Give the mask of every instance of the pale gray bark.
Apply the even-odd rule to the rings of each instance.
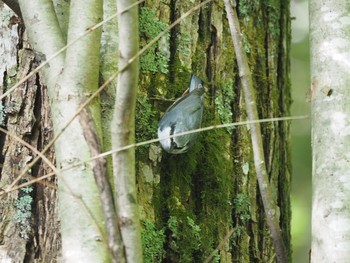
[[[140,226],[136,192],[135,161],[135,149],[133,148],[113,154],[113,168],[117,199],[117,207],[122,237],[125,248],[127,262],[134,263],[142,262],[141,228]],[[111,132],[112,136],[112,146],[114,150],[126,145],[133,144],[135,140],[135,111],[139,69],[138,66],[138,59],[136,59],[123,71],[118,75],[117,92],[115,106],[115,110],[112,122]],[[134,55],[138,52],[139,44],[138,13],[138,7],[134,7],[118,16],[119,34],[119,39],[123,39],[119,44],[119,69],[123,68]],[[135,2],[135,0],[117,0],[117,7],[119,11],[123,10]]]
[[[52,1],[48,0],[40,0],[32,1],[20,0],[19,2],[27,31],[30,43],[37,53],[38,58],[44,61],[60,49],[65,45],[64,39],[53,8]],[[47,65],[43,71],[47,86],[48,84],[50,96],[53,96],[53,88],[63,68],[64,60],[64,55],[60,54]]]
[[[4,2],[8,7],[12,9],[12,10],[17,16],[22,17],[21,11],[19,5],[18,0],[2,0],[2,2]]]
[[[104,240],[104,233],[101,233],[103,218],[99,196],[90,165],[83,169],[79,168],[65,172],[59,183],[59,187],[66,190],[59,192],[63,260],[67,262],[96,262],[108,260],[108,254],[106,246],[100,239]],[[55,130],[60,131],[67,122],[75,115],[81,101],[98,87],[98,77],[100,30],[97,30],[67,49],[63,76],[56,88],[56,93],[52,100],[56,103],[53,107]],[[61,167],[86,159],[90,157],[87,141],[85,140],[80,123],[76,119],[56,142],[55,146],[58,163]],[[88,28],[100,21],[102,14],[102,5],[100,1],[76,1],[71,4],[67,42],[72,41],[82,34]],[[97,99],[90,108],[97,127],[100,128],[100,122],[99,100]],[[100,130],[97,131],[101,135]]]
[[[73,169],[63,173],[59,180],[59,215],[61,224],[62,244],[62,259],[66,262],[92,262],[107,261],[110,256],[104,243],[103,222],[102,210],[99,196],[90,166]],[[66,56],[62,54],[48,64],[44,69],[44,73],[52,103],[52,111],[55,134],[59,133],[75,114],[82,100],[98,87],[98,77],[100,30],[96,30],[67,49]],[[56,16],[52,1],[40,0],[36,1],[20,1],[21,8],[31,44],[43,60],[49,57],[65,45],[64,37]],[[81,125],[76,119],[65,131],[55,144],[57,166],[62,167],[90,158],[88,146],[83,134]],[[86,29],[99,22],[102,17],[102,3],[98,1],[76,1],[71,4],[68,34],[67,39],[71,42],[86,31]],[[100,129],[99,102],[97,98],[91,109],[96,124]]]
[[[14,13],[6,6],[0,4],[0,16],[4,18],[0,20],[0,28],[2,45],[0,45],[0,72],[1,80],[6,73],[9,78],[15,77],[16,73],[15,68],[17,64],[17,50],[15,45],[18,41],[18,36],[17,32],[18,28],[18,25],[9,26],[11,17]],[[0,83],[1,91],[1,95],[3,92],[3,86],[2,88],[3,80]]]
[[[350,61],[350,48],[349,5],[348,1],[310,0],[310,42],[311,46],[312,114],[313,180],[312,215],[312,237],[311,262],[315,263],[342,262],[349,262],[350,248],[350,178],[349,174],[350,166],[350,156],[349,152],[350,144],[350,105],[349,101],[350,95],[350,77],[349,73]]]

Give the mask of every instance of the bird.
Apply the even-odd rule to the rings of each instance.
[[[167,152],[173,154],[181,154],[186,152],[193,146],[197,136],[197,133],[195,133],[169,138],[170,136],[196,129],[201,127],[204,104],[204,95],[205,91],[202,79],[191,73],[189,88],[189,93],[176,100],[166,111],[159,122],[158,129],[158,138],[163,149]]]

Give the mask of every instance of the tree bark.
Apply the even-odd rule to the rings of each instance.
[[[81,125],[75,119],[68,128],[64,127],[75,115],[82,101],[96,89],[98,84],[98,75],[100,38],[101,30],[96,30],[88,36],[68,48],[65,54],[61,53],[46,66],[43,71],[50,95],[55,136],[62,133],[55,143],[57,166],[63,168],[82,160],[88,159],[90,155],[86,140],[84,139]],[[59,197],[59,216],[61,225],[62,245],[62,259],[67,262],[81,260],[85,262],[95,262],[99,260],[107,260],[110,256],[107,249],[101,205],[90,165],[83,168],[77,167],[61,174],[58,179]],[[65,41],[71,42],[81,35],[90,27],[99,22],[102,17],[102,3],[98,1],[91,1],[75,2],[70,5],[69,24],[68,32],[64,32],[56,18],[56,9],[51,1],[40,0],[36,1],[20,1],[21,9],[31,43],[44,62],[65,45]],[[99,98],[89,106],[99,134],[101,135],[101,128]]]
[[[215,256],[223,262],[267,262],[276,258],[263,210],[255,173],[250,136],[248,127],[239,127],[233,130],[216,130],[200,134],[195,146],[187,153],[180,155],[170,155],[162,152],[158,145],[152,145],[146,149],[137,149],[139,200],[141,207],[141,216],[145,226],[152,221],[159,236],[163,233],[165,252],[160,249],[158,255],[164,256],[169,262],[179,262],[204,261],[220,242],[222,246]],[[145,137],[156,137],[155,132],[149,124],[157,121],[170,104],[166,99],[178,98],[187,87],[191,71],[205,80],[206,92],[206,101],[203,126],[226,122],[246,120],[245,106],[239,82],[238,69],[234,63],[235,57],[223,3],[212,2],[187,18],[172,30],[168,37],[159,42],[153,51],[158,57],[152,58],[152,52],[146,54],[148,60],[160,61],[158,51],[170,60],[155,71],[152,64],[144,62],[145,58],[141,56],[140,61],[142,74],[139,94],[136,133],[140,141]],[[289,1],[276,1],[268,4],[260,3],[251,4],[240,2],[238,9],[245,50],[248,56],[255,89],[259,118],[283,116],[289,115],[290,98],[289,61],[290,24]],[[272,197],[278,205],[277,215],[290,261],[290,194],[289,122],[261,124],[265,158],[268,176],[272,190]],[[161,27],[162,23],[169,24],[199,2],[170,1],[168,6],[162,0],[144,4],[140,11],[141,44],[146,44],[151,36],[142,31],[147,25],[154,30]],[[143,232],[143,239],[147,238],[151,231],[146,227]],[[234,229],[232,236],[227,240],[226,234]],[[149,115],[145,114],[149,108],[154,110]],[[148,21],[157,21],[149,26]],[[156,13],[149,10],[161,10]]]
[[[54,177],[39,184],[18,191],[14,191],[2,197],[0,203],[0,213],[2,217],[0,225],[1,240],[0,251],[0,259],[5,261],[22,262],[26,260],[31,262],[37,257],[46,262],[59,257],[61,248],[61,239],[59,231],[59,224],[57,218],[56,196],[55,183],[56,179]],[[6,127],[9,132],[25,141],[40,151],[45,147],[52,138],[52,123],[50,115],[50,108],[46,86],[42,84],[40,74],[36,74],[22,85],[6,99],[1,114],[4,118],[1,125]],[[11,24],[10,20],[5,19],[1,29],[4,37],[3,41],[8,42],[0,52],[3,59],[1,74],[4,78],[0,88],[2,93],[14,83],[24,77],[38,65],[38,61],[35,52],[29,47],[25,36],[22,24]],[[30,150],[12,137],[1,133],[1,187],[6,188],[35,156]],[[50,173],[51,169],[44,162],[38,162],[21,182]],[[51,148],[45,156],[54,163],[54,152]],[[9,11],[0,8],[0,12],[10,19],[10,13],[4,14]]]
[[[249,130],[245,125],[236,129],[214,130],[200,134],[194,147],[187,153],[175,156],[163,153],[158,143],[136,149],[136,166],[137,200],[142,225],[143,257],[144,262],[203,262],[218,247],[213,259],[222,262],[269,262],[275,260],[273,246],[265,219],[255,174]],[[203,126],[235,121],[247,120],[232,43],[223,3],[212,1],[176,26],[140,58],[139,90],[136,105],[136,122],[135,130],[136,142],[156,137],[157,125],[161,115],[171,103],[167,100],[179,97],[187,87],[191,71],[205,80],[206,94]],[[255,89],[259,118],[276,117],[289,115],[290,98],[289,65],[290,22],[289,11],[289,1],[247,2],[240,1],[238,9],[245,50],[248,56]],[[290,254],[290,206],[289,191],[290,185],[289,122],[261,124],[267,171],[273,191],[272,195],[279,207],[279,221],[287,248]],[[38,229],[33,228],[33,236],[43,233],[38,243],[40,255],[34,253],[27,241],[17,242],[23,260],[25,253],[31,255],[30,259],[37,259],[47,262],[61,259],[59,231],[51,230],[58,228],[56,212],[50,205],[55,199],[54,190],[45,186],[37,186],[46,201],[34,200],[34,206],[42,220]],[[140,36],[140,47],[144,46],[167,26],[201,1],[171,1],[148,1],[139,8]],[[54,36],[43,43],[54,52],[66,42],[66,22],[64,16],[46,23],[37,23],[37,27],[49,25]],[[47,84],[54,86],[65,62],[63,55],[48,67],[56,74],[46,74]],[[110,90],[101,97],[103,109],[112,109],[109,94],[114,93]],[[76,58],[82,66],[90,60],[81,60],[86,55],[77,53],[67,50],[68,58]],[[99,199],[96,188],[84,201],[90,205]],[[104,65],[113,65],[110,56],[103,49],[102,54]],[[63,141],[57,158],[69,157],[62,147],[69,147]],[[62,98],[62,103],[51,110],[66,110],[67,105]],[[117,40],[106,33],[103,44]],[[107,79],[112,71],[113,66],[100,74]],[[103,127],[106,137],[107,120],[97,128]],[[72,128],[67,136],[76,135],[76,129]],[[75,68],[73,64],[65,70],[73,72]],[[87,240],[88,245],[96,244],[96,240]],[[89,174],[86,178],[93,180],[90,165]],[[44,4],[36,10],[45,9],[51,11]],[[116,54],[116,46],[112,46],[111,54]],[[41,112],[47,112],[47,106],[41,106]],[[2,251],[8,251],[6,246],[1,245]],[[0,224],[1,234],[6,227]],[[96,212],[101,219],[101,208]],[[38,174],[46,172],[39,167]],[[84,142],[80,147],[88,150]],[[50,91],[50,96],[56,96],[55,92]],[[102,141],[107,149],[108,141]],[[10,202],[15,202],[17,193]],[[57,10],[55,3],[51,8]],[[49,251],[50,242],[54,243]],[[34,1],[25,1],[28,5]],[[90,76],[96,76],[95,70]],[[102,116],[108,120],[111,116]],[[49,227],[43,223],[48,222]]]
[[[141,231],[137,199],[135,164],[135,148],[113,153],[113,167],[114,181],[116,192],[117,207],[119,223],[123,242],[125,247],[126,262],[143,262],[142,254]],[[129,64],[119,75],[117,85],[115,106],[111,129],[111,134],[112,148],[117,149],[135,142],[135,112],[139,70],[138,59]],[[136,6],[131,9],[120,14],[118,18],[118,31],[119,39],[124,39],[119,44],[119,48],[118,65],[120,70],[128,64],[130,59],[134,57],[138,51],[139,47],[138,7]],[[117,0],[117,9],[120,12],[136,2],[136,0]]]
[[[312,87],[311,91],[312,113],[312,154],[313,165],[312,228],[311,262],[348,262],[350,250],[349,228],[350,224],[350,209],[348,205],[350,201],[349,171],[350,167],[349,156],[349,136],[350,114],[349,101],[350,93],[349,88],[350,78],[348,73],[350,44],[348,31],[349,27],[346,21],[347,15],[343,12],[349,8],[347,3],[340,1],[310,1],[310,36],[311,70]]]

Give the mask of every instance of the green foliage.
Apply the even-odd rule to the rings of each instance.
[[[222,85],[221,86],[221,94],[219,95],[215,98],[215,102],[217,109],[219,117],[222,123],[231,123],[232,121],[232,109],[231,104],[235,96],[233,89],[233,87],[234,83],[232,79],[229,79],[227,82]],[[231,135],[232,133],[233,127],[228,127],[227,130]]]
[[[170,53],[169,50],[169,38],[170,36],[168,32],[158,43],[158,45],[152,45],[140,58],[140,67],[142,72],[151,72],[155,73],[159,71],[165,74],[169,72],[168,68],[169,58]],[[155,11],[147,7],[143,7],[140,9],[139,22],[139,29],[141,37],[141,46],[143,47],[152,40],[164,30],[168,25],[159,20],[156,15]]]
[[[142,233],[142,241],[144,261],[146,263],[153,263],[162,262],[162,260],[165,256],[165,251],[163,247],[165,242],[165,236],[164,229],[157,230],[155,226],[151,221],[145,219],[144,226]]]
[[[30,194],[33,190],[34,189],[30,186],[26,187],[22,187],[20,192],[20,196],[15,203],[15,205],[17,209],[16,213],[14,216],[14,220],[20,225],[20,229],[21,229],[20,233],[23,238],[28,239],[29,237],[28,235],[31,227],[30,226],[30,219],[32,215],[32,204],[33,200]]]

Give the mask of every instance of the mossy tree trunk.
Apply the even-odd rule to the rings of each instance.
[[[216,255],[223,262],[269,262],[274,257],[273,244],[267,227],[254,169],[250,136],[247,126],[242,126],[234,129],[212,131],[201,133],[195,147],[187,153],[180,155],[168,155],[157,145],[138,149],[138,166],[139,200],[145,227],[143,238],[147,240],[152,239],[154,246],[146,247],[145,258],[149,255],[146,250],[159,249],[157,257],[164,256],[169,262],[203,262],[233,228],[233,233]],[[185,19],[151,50],[141,58],[140,95],[138,101],[139,113],[137,123],[138,141],[156,136],[157,120],[171,103],[165,99],[178,98],[188,86],[190,73],[193,72],[205,80],[207,90],[203,126],[246,120],[245,107],[229,29],[222,1],[214,1]],[[247,1],[239,1],[238,8],[243,35],[256,90],[260,119],[288,115],[290,106],[289,55],[290,28],[289,1],[268,1],[263,3]],[[275,199],[280,207],[280,222],[286,246],[290,252],[290,191],[289,122],[261,124],[267,168]],[[200,1],[153,1],[141,7],[140,14],[141,43],[147,43],[156,34]],[[145,260],[150,263],[155,258],[154,254]]]
[[[228,232],[233,228],[233,234],[223,245],[214,258],[224,262],[270,262],[275,256],[266,223],[254,169],[249,130],[244,126],[233,129],[214,130],[200,134],[194,148],[182,155],[170,155],[163,152],[157,143],[136,149],[138,198],[143,229],[144,262],[203,262],[220,242],[224,241]],[[136,118],[136,140],[141,141],[156,137],[157,124],[161,115],[171,103],[166,99],[173,99],[181,95],[187,87],[192,71],[206,82],[206,98],[203,126],[229,122],[246,120],[245,107],[242,95],[232,42],[222,1],[213,1],[184,20],[140,58],[140,76]],[[247,52],[256,90],[260,118],[288,115],[290,103],[289,62],[290,21],[289,12],[289,1],[270,1],[262,3],[255,1],[239,1],[238,9]],[[33,204],[37,225],[31,229],[29,240],[16,241],[7,231],[14,229],[13,235],[19,235],[18,225],[9,226],[13,215],[2,213],[6,218],[0,224],[0,258],[7,253],[11,243],[16,245],[16,251],[20,251],[18,261],[37,259],[47,262],[59,258],[60,250],[59,228],[55,206],[56,197],[54,189],[39,185],[34,187]],[[275,196],[280,208],[280,222],[287,248],[290,248],[290,191],[289,124],[285,122],[261,124],[267,167]],[[32,104],[24,104],[19,112],[13,111],[7,120],[7,128],[14,126],[18,136],[41,148],[48,142],[52,128],[49,118],[49,109],[46,92],[37,75],[31,82],[36,89],[23,87],[23,98],[31,97]],[[201,1],[146,1],[139,9],[140,35],[140,44],[142,47],[173,21]],[[4,169],[8,163],[21,169],[33,157],[22,152],[20,158],[12,160],[16,146],[15,141],[2,137],[4,167],[0,181],[4,183],[8,178]],[[116,64],[109,54],[115,52],[115,38],[107,33],[102,42],[102,63],[106,66],[101,73],[101,77],[107,79]],[[110,118],[112,88],[100,97],[105,119]],[[7,202],[1,200],[2,209],[10,207],[8,202],[16,203],[19,193],[14,193]],[[37,175],[46,174],[48,169],[39,164],[33,171]],[[36,121],[28,123],[27,117],[18,117],[30,111],[30,106]],[[8,66],[6,70],[6,85],[10,86],[12,74]],[[19,55],[35,61],[35,56],[27,50]],[[107,120],[104,124],[105,139],[109,137],[109,124]],[[21,64],[13,64],[21,68],[32,64],[21,58]],[[26,120],[25,125],[20,124],[22,119]],[[23,132],[16,126],[26,128]],[[108,45],[114,46],[106,51]]]

